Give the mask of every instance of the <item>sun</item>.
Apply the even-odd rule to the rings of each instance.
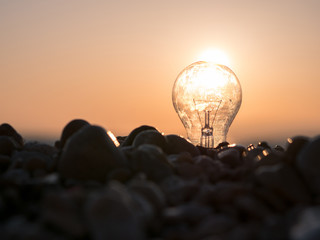
[[[226,53],[218,49],[209,49],[204,51],[200,54],[199,55],[197,59],[199,61],[203,61],[212,62],[217,64],[221,64],[230,67],[230,61]]]

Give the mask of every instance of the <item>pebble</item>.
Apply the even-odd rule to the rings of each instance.
[[[313,240],[320,239],[320,206],[315,206],[317,207],[310,207],[306,208],[302,211],[301,212],[293,225],[290,230],[290,236],[292,240]]]
[[[154,145],[160,148],[165,152],[165,151],[167,147],[167,143],[165,138],[161,133],[156,130],[144,130],[146,131],[141,131],[141,132],[137,134],[132,144],[133,146],[133,147],[137,148],[142,145],[145,144],[149,144]]]
[[[309,143],[308,143],[304,145],[304,146],[299,153],[296,160],[296,165],[297,169],[302,176],[311,192],[317,196],[320,196],[320,173],[319,175],[320,167],[320,136],[313,138]]]
[[[184,138],[177,135],[172,134],[170,135],[166,135],[165,137],[167,144],[166,153],[170,155],[171,154],[178,154],[183,152],[187,152],[191,154],[192,158],[193,157],[200,155],[200,152],[198,148],[197,148],[190,142]]]
[[[154,209],[154,212],[156,212],[161,215],[161,210],[165,207],[166,203],[166,200],[164,195],[160,188],[159,189],[158,185],[151,181],[139,179],[134,179],[128,183],[128,189],[130,190],[138,193],[147,199],[152,205]]]
[[[309,192],[306,189],[306,187],[299,177],[295,172],[293,168],[287,165],[279,163],[281,164],[277,164],[270,166],[264,166],[260,167],[255,171],[255,175],[258,183],[272,191],[277,195],[283,199],[292,203],[298,204],[299,203],[303,204],[307,204],[311,201]]]
[[[10,158],[9,156],[0,154],[0,174],[4,172],[8,169],[9,166],[11,161],[10,162]]]
[[[310,140],[308,137],[302,136],[295,136],[297,137],[289,138],[287,139],[288,143],[287,149],[285,153],[286,161],[291,164],[295,164],[296,163],[296,159],[298,155],[301,150]]]
[[[169,164],[166,156],[160,148],[154,145],[148,144],[143,144],[136,149],[133,153],[132,158],[130,163],[132,168],[134,172],[142,172],[146,174],[147,178],[151,180],[156,182],[160,182],[174,173],[171,165]]]
[[[235,149],[231,148],[227,148],[227,149],[220,151],[217,156],[218,156],[218,158],[222,163],[227,165],[232,168],[235,168],[241,166],[243,163],[241,155],[239,151]]]
[[[0,154],[4,155],[11,156],[13,152],[17,150],[19,148],[18,144],[14,141],[12,137],[4,136],[0,136]]]
[[[85,120],[79,119],[75,119],[71,121],[64,127],[64,128],[62,132],[61,137],[59,141],[56,141],[55,146],[56,147],[60,149],[62,149],[66,143],[69,138],[76,132],[85,126],[91,125]]]
[[[126,165],[126,160],[123,154],[117,148],[109,137],[104,129],[98,126],[93,126],[89,125],[74,133],[63,149],[60,157],[58,169],[59,173],[65,178],[72,178],[80,180],[94,180],[104,182],[106,181],[108,172],[117,167],[121,167]]]
[[[154,127],[146,125],[143,125],[139,127],[134,129],[125,139],[125,140],[122,141],[121,146],[121,147],[130,146],[132,145],[135,138],[140,132],[148,130],[156,130],[156,131],[158,130]]]
[[[145,239],[145,235],[142,229],[140,222],[133,209],[133,201],[130,195],[123,186],[117,184],[113,184],[103,191],[94,193],[91,194],[86,204],[86,215],[89,222],[89,228],[93,239],[101,240],[108,239],[112,240],[125,239],[141,240]]]
[[[41,170],[44,172],[50,172],[52,169],[54,164],[53,159],[49,156],[40,152],[21,151],[14,154],[11,159],[11,163],[10,168],[22,168],[27,171],[33,176],[37,170]]]
[[[13,140],[15,140],[17,144],[21,147],[24,145],[24,142],[22,137],[10,124],[4,123],[0,125],[0,136],[8,136],[13,138]]]

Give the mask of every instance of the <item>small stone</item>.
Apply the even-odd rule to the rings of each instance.
[[[145,173],[148,178],[156,182],[160,182],[169,176],[173,175],[173,170],[171,166],[168,162],[166,156],[160,148],[154,145],[144,144],[140,146],[133,152],[131,161],[130,163],[134,172],[141,172]]]
[[[6,123],[4,123],[0,125],[0,136],[8,136],[13,138],[20,147],[22,147],[24,143],[23,140],[23,139],[19,133],[10,125]]]
[[[201,167],[201,166],[188,162],[176,162],[174,166],[177,173],[177,174],[183,178],[188,179],[193,179],[198,177],[202,175],[204,172]]]
[[[89,125],[74,133],[64,147],[59,161],[58,170],[61,175],[66,178],[72,178],[80,180],[95,180],[103,182],[106,181],[108,172],[113,169],[118,167],[122,167],[126,165],[126,160],[123,154],[117,148],[104,129],[98,126],[93,126]]]
[[[178,154],[182,152],[186,152],[190,153],[192,157],[200,155],[200,152],[198,148],[197,148],[190,142],[184,138],[177,135],[171,134],[173,135],[166,135],[165,138],[167,142],[167,146],[166,153],[169,154]]]
[[[9,182],[11,182],[18,185],[25,184],[29,182],[30,180],[30,175],[26,170],[22,169],[9,169],[3,174],[2,178]]]
[[[252,190],[256,198],[260,199],[260,201],[265,203],[275,212],[283,212],[285,211],[287,207],[284,199],[283,198],[279,198],[279,196],[275,194],[272,190],[259,186],[258,186]]]
[[[156,130],[157,132],[157,129],[151,126],[145,125],[143,125],[139,127],[134,129],[125,139],[125,140],[122,141],[121,146],[121,147],[130,146],[131,146],[135,138],[140,132],[148,130]]]
[[[62,149],[66,143],[69,138],[76,132],[85,126],[91,125],[86,121],[81,119],[75,119],[71,121],[63,128],[62,134],[59,141],[56,142],[55,145],[57,148]]]
[[[303,210],[293,226],[291,227],[290,232],[290,239],[295,240],[307,240],[320,239],[320,209],[319,205],[314,207],[309,207]]]
[[[283,164],[275,164],[277,165],[259,167],[255,172],[256,180],[262,185],[268,188],[279,196],[283,198],[283,199],[292,203],[299,203],[306,204],[310,202],[310,195],[306,189],[305,185],[303,183],[295,172],[293,168],[287,165]]]
[[[156,130],[147,130],[140,132],[135,138],[132,145],[136,148],[144,144],[149,144],[154,145],[160,148],[165,152],[165,151],[167,147],[167,143],[165,138],[161,133]]]
[[[261,147],[265,149],[271,149],[270,145],[265,141],[260,142],[258,143],[258,147]]]
[[[181,162],[190,163],[194,163],[194,162],[190,153],[186,152],[182,152],[179,154],[172,154],[167,156],[168,161],[171,165],[175,166],[174,165]]]
[[[0,154],[7,155],[7,156],[11,156],[13,152],[19,148],[18,144],[14,141],[12,137],[4,136],[0,136]]]
[[[203,172],[205,173],[210,181],[214,183],[218,181],[223,175],[223,165],[220,161],[216,160],[214,160],[208,156],[204,155],[201,155],[194,158],[194,161],[196,165],[201,167]]]
[[[9,166],[11,161],[10,162],[10,158],[9,156],[0,154],[0,174],[4,172],[8,169]]]
[[[280,240],[281,239],[290,239],[288,235],[287,222],[285,216],[281,215],[273,215],[269,216],[265,219],[261,228],[257,239],[265,240],[276,239]]]
[[[33,175],[35,171],[40,169],[45,171],[45,172],[52,168],[53,164],[53,159],[49,157],[49,156],[39,152],[34,152],[20,151],[13,155],[11,160],[12,164],[11,164],[10,168],[22,168],[29,172],[32,176]]]
[[[320,195],[320,176],[319,172],[320,166],[320,136],[318,136],[305,145],[302,149],[298,155],[296,159],[296,167],[299,172],[302,176],[312,193],[318,196]]]
[[[261,154],[257,156],[255,164],[255,167],[266,166],[274,165],[279,163],[284,162],[284,158],[283,153],[279,152],[277,152],[270,150],[265,150],[267,149],[263,150]]]
[[[259,222],[255,221],[256,222],[243,222],[236,225],[228,234],[226,238],[226,239],[231,240],[246,240],[250,239],[251,240],[258,239],[258,234],[260,230],[261,226],[260,226]]]
[[[111,183],[105,191],[95,193],[91,194],[86,206],[86,213],[89,224],[91,234],[93,239],[101,240],[106,239],[114,240],[121,239],[125,239],[142,240],[146,238],[140,221],[133,208],[133,199],[124,187],[123,185]]]
[[[301,150],[306,144],[310,142],[310,138],[303,136],[296,136],[292,138],[288,138],[288,145],[285,154],[286,159],[285,157],[286,162],[291,163],[289,164],[294,164],[296,163],[296,159],[298,155]]]
[[[225,148],[228,147],[229,143],[230,142],[225,142],[227,141],[219,143],[217,147],[215,148],[218,149],[220,150]]]
[[[262,202],[258,199],[251,195],[247,194],[243,195],[241,195],[235,199],[234,204],[235,206],[238,210],[243,218],[248,219],[260,219],[260,220],[264,218],[268,215],[272,213],[271,212],[267,206]]]
[[[138,193],[147,199],[152,205],[154,209],[154,211],[159,213],[160,214],[162,210],[166,203],[164,194],[158,186],[158,185],[151,181],[138,179],[134,179],[128,183],[128,186],[129,190],[134,191]]]
[[[276,150],[278,152],[285,152],[285,150],[282,146],[278,145],[275,145],[274,150]]]
[[[55,147],[48,144],[36,142],[37,141],[33,141],[31,142],[27,142],[24,144],[23,151],[32,152],[36,152],[44,154],[48,156],[52,157],[56,154],[58,153],[58,149]]]
[[[120,182],[124,182],[128,180],[132,175],[132,172],[127,168],[116,168],[112,170],[108,173],[108,180],[116,180]]]
[[[86,235],[87,229],[85,225],[85,222],[81,215],[80,206],[76,204],[76,200],[82,200],[84,192],[82,192],[75,194],[71,192],[59,191],[61,192],[53,192],[53,191],[46,194],[43,200],[42,214],[43,222],[47,225],[51,227],[55,228],[74,238],[80,238]]]
[[[199,222],[200,221],[212,214],[212,210],[213,209],[208,206],[202,205],[198,203],[192,202],[189,203],[180,205],[173,207],[166,208],[163,213],[163,217],[165,222],[171,224],[176,223],[185,222],[192,225],[198,224]]]
[[[232,229],[236,224],[236,220],[225,214],[222,213],[218,214],[213,214],[204,219],[198,223],[197,227],[190,233],[193,238],[191,239],[203,239],[206,237],[211,237],[208,239],[215,239],[215,237],[219,239],[218,236],[222,234],[226,233]]]
[[[220,151],[217,156],[218,156],[218,159],[220,159],[222,163],[232,168],[235,168],[241,166],[243,163],[241,156],[238,150],[231,148],[227,148],[227,149]]]
[[[200,189],[197,196],[197,201],[208,204],[212,204],[215,206],[223,205],[228,204],[232,204],[237,197],[244,194],[248,191],[247,187],[240,183],[228,181],[220,181],[215,184],[216,185],[203,184]]]
[[[170,205],[177,205],[182,203],[188,201],[193,198],[198,191],[199,187],[198,182],[195,180],[185,180],[175,175],[168,177],[163,181],[161,182],[160,186],[162,190],[165,194],[167,201]]]

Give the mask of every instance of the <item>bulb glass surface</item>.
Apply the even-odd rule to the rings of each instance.
[[[200,61],[192,64],[185,68],[178,76],[174,84],[172,94],[172,99],[174,107],[186,130],[188,139],[195,145],[200,145],[208,148],[212,148],[222,142],[226,141],[226,136],[230,126],[240,108],[242,100],[242,92],[239,80],[230,68],[223,65],[216,64],[209,62]]]

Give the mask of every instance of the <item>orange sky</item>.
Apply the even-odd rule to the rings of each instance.
[[[184,129],[172,106],[171,95],[172,87],[176,77],[183,68],[197,60],[200,53],[209,48],[224,51],[230,59],[230,67],[236,74],[241,82],[243,94],[242,106],[229,131],[228,141],[242,143],[264,140],[272,142],[300,134],[311,136],[320,134],[320,65],[320,0],[222,1],[205,0],[193,1],[185,0],[93,1],[71,0],[66,1],[32,0],[26,1],[0,0],[0,79],[1,83],[0,96],[1,107],[0,122],[10,122],[25,138],[40,137],[58,138],[63,127],[73,118],[81,118],[104,127],[118,135],[126,135],[133,129],[143,124],[153,125],[163,132],[185,135]]]

